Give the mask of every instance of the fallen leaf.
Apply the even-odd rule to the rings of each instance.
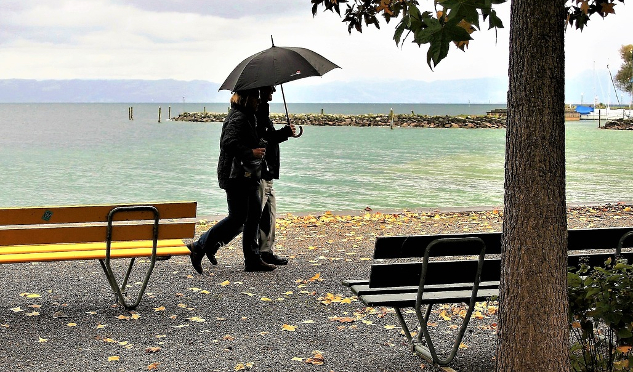
[[[289,325],[287,324],[283,324],[282,326],[282,330],[285,331],[294,331],[296,330],[296,326]]]
[[[162,350],[162,348],[160,347],[149,347],[145,349],[146,354],[147,353],[156,353]]]
[[[25,315],[30,317],[31,316],[36,316],[40,315],[40,313],[35,311],[32,311],[34,312],[26,313]]]
[[[155,313],[156,312],[160,311],[164,311],[166,310],[165,306],[159,306],[161,307],[154,308]]]
[[[185,318],[188,320],[194,322],[205,322],[206,320],[202,318],[198,317],[193,317],[189,318]]]
[[[222,286],[226,286],[230,285],[230,281],[227,280],[221,283],[219,284]]]
[[[39,341],[40,343],[44,343],[48,341],[49,340],[41,337],[39,337]]]
[[[158,368],[158,365],[160,365],[160,363],[156,362],[149,364],[147,368],[149,370],[153,370]]]
[[[68,323],[67,326],[70,327],[74,327],[78,325],[75,323]]]
[[[317,351],[313,351],[313,355],[312,357],[305,360],[305,363],[316,365],[323,365],[324,363],[324,357],[321,352]]]
[[[266,297],[263,297],[259,300],[264,301],[272,301],[271,299]]]
[[[108,361],[119,361],[120,359],[120,357],[118,356],[110,356],[109,358],[108,356]]]

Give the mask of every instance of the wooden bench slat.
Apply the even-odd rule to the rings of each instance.
[[[106,242],[95,242],[93,243],[59,244],[27,245],[29,246],[17,245],[0,247],[0,256],[8,254],[60,252],[67,251],[79,251],[102,250],[106,249]],[[151,248],[153,244],[153,240],[144,240],[140,241],[112,242],[111,249]],[[170,247],[182,245],[183,243],[182,239],[157,240],[157,248]]]
[[[87,206],[83,205],[71,206],[39,207],[13,208],[4,208],[0,209],[0,225],[54,224],[71,223],[98,222],[107,222],[107,217],[109,213],[114,207],[138,205],[139,204],[115,204],[113,205],[101,205]],[[170,202],[153,204],[151,203],[143,204],[153,206],[157,208],[161,219],[192,218],[196,216],[197,202]],[[115,215],[114,221],[124,221],[153,219],[153,213],[149,212],[126,212]]]
[[[11,263],[41,262],[54,261],[78,260],[101,259],[105,259],[105,249],[101,250],[73,251],[34,253],[20,254],[8,254],[0,256],[0,263],[6,264]],[[151,257],[152,252],[152,248],[128,248],[126,249],[115,249],[111,250],[111,258]],[[172,246],[157,248],[157,256],[188,255],[190,250],[183,244],[179,246]]]
[[[409,236],[398,236],[376,237],[374,259],[389,259],[419,257],[423,257],[427,245],[434,240],[441,238],[453,238],[478,237],[482,239],[486,245],[486,255],[501,254],[501,233],[496,231],[491,233],[475,233]],[[626,232],[633,231],[632,227],[618,227],[614,228],[576,229],[568,231],[568,251],[585,250],[615,249],[618,245],[619,240]],[[467,244],[463,244],[450,251],[455,255],[468,255],[473,249]],[[431,257],[448,255],[440,249],[431,251]],[[625,247],[633,247],[633,236],[625,241]]]
[[[78,226],[62,226],[35,228],[0,229],[0,246],[15,245],[25,245],[55,243],[74,243],[95,242],[106,241],[107,226],[89,225],[80,225]],[[114,226],[112,234],[113,241],[119,241],[142,240],[151,239],[153,235],[153,224],[145,225],[122,225]],[[159,239],[190,238],[194,235],[195,229],[195,222],[184,222],[182,223],[174,223],[160,224],[159,229]]]
[[[374,288],[370,287],[369,284],[358,284],[350,286],[350,290],[357,295],[383,294],[392,293],[397,293],[412,292],[417,293],[419,286],[384,287]],[[468,282],[466,283],[454,283],[438,285],[425,285],[425,291],[432,291],[453,290],[461,288],[466,289],[474,287],[472,282]],[[491,281],[487,282],[481,282],[478,289],[491,288],[498,288],[500,281]]]
[[[376,240],[374,254],[374,259],[389,259],[419,257],[423,257],[428,244],[437,239],[442,238],[453,238],[478,237],[482,239],[486,245],[486,254],[501,254],[501,234],[497,232],[494,233],[447,234],[432,236],[421,235],[417,236],[399,236],[377,237]],[[451,249],[451,255],[471,255],[479,249],[473,249],[473,243],[461,243]],[[435,249],[431,251],[431,257],[438,256],[446,256],[445,250],[441,249]]]
[[[368,306],[380,306],[404,308],[405,307],[415,307],[417,292],[409,292],[411,293],[391,294],[382,294],[360,295],[361,301]],[[472,294],[472,290],[457,290],[453,291],[425,292],[423,296],[422,303],[428,304],[431,303],[460,303],[469,300]],[[476,300],[481,301],[493,296],[498,296],[499,292],[497,288],[479,289]]]
[[[369,281],[372,288],[379,287],[419,286],[422,266],[422,262],[415,262],[411,263],[373,264]],[[465,260],[463,261],[434,261],[429,263],[426,279],[426,285],[471,282],[474,280],[477,266],[477,260]],[[485,259],[481,279],[482,282],[499,280],[500,274],[500,259]]]

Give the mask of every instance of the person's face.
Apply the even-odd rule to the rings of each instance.
[[[253,110],[254,111],[256,111],[259,105],[260,99],[258,95],[249,95],[247,98],[246,106]]]
[[[261,100],[266,100],[266,102],[268,102],[272,101],[273,92],[272,88],[268,87],[266,87],[261,89],[260,88],[260,92]]]

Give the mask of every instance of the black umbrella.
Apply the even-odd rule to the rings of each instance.
[[[280,85],[288,124],[290,123],[282,84],[288,82],[311,76],[321,76],[335,68],[341,68],[317,53],[305,48],[295,47],[275,47],[274,42],[272,47],[251,56],[242,61],[229,75],[219,90],[237,91],[270,86]]]

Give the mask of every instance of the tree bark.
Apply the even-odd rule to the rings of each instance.
[[[505,179],[502,269],[500,292],[499,341],[497,352],[497,371],[569,371],[569,334],[567,322],[567,310],[568,304],[566,287],[567,237],[565,186],[564,63],[565,0],[513,0],[511,6],[508,108],[506,141]]]

